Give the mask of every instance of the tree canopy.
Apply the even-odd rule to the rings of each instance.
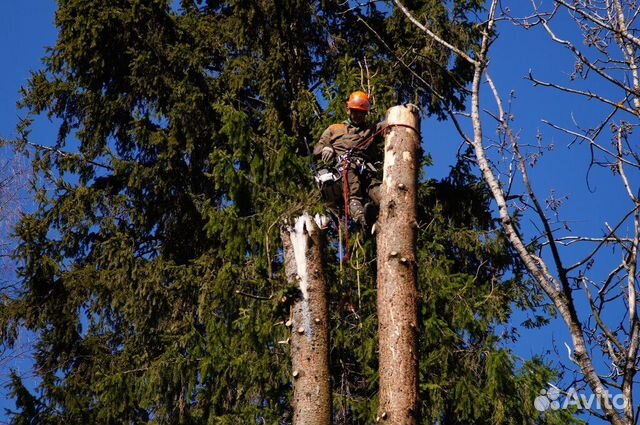
[[[253,0],[207,1],[60,0],[56,16],[59,38],[24,89],[21,104],[30,114],[19,126],[25,142],[33,118],[42,112],[61,121],[56,141],[38,141],[54,146],[54,150],[36,150],[32,165],[40,177],[31,183],[38,207],[17,224],[20,294],[2,300],[0,335],[10,345],[22,326],[37,332],[36,359],[39,388],[31,393],[15,375],[12,388],[19,410],[12,415],[15,423],[115,424],[132,423],[231,424],[289,422],[290,371],[285,326],[291,292],[284,277],[277,233],[282,218],[303,210],[323,208],[311,183],[309,149],[327,124],[342,119],[343,102],[349,92],[363,87],[376,99],[372,119],[380,118],[389,105],[411,101],[443,119],[447,109],[461,109],[473,68],[412,29],[403,15],[374,3],[364,8],[333,0]],[[521,363],[503,346],[497,327],[508,322],[513,306],[531,307],[528,283],[491,216],[486,187],[472,175],[468,163],[461,161],[445,182],[423,179],[420,193],[419,282],[421,293],[421,387],[424,423],[536,423],[571,420],[553,412],[534,420],[533,398],[552,373],[539,360]],[[336,423],[373,423],[377,391],[374,286],[373,243],[366,242],[362,270],[340,269],[331,252],[332,362]],[[438,0],[412,0],[407,6],[446,39],[472,51],[480,38],[471,15],[483,7],[481,1],[455,1],[448,8]]]

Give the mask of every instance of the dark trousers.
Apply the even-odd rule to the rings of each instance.
[[[364,204],[370,200],[377,206],[380,202],[380,186],[382,182],[378,179],[373,178],[367,175],[366,171],[362,174],[358,172],[358,168],[355,164],[351,164],[347,170],[346,175],[346,180],[349,197],[349,208],[351,217],[357,221],[364,217],[365,212],[364,208]],[[342,174],[342,179],[336,182],[327,185],[322,188],[322,194],[331,209],[337,210],[338,206],[343,203],[344,193],[344,174]]]
[[[354,220],[358,221],[363,218],[365,214],[364,205],[366,202],[364,198],[365,194],[364,188],[366,187],[366,195],[375,205],[379,205],[380,201],[380,189],[381,181],[377,179],[364,175],[358,173],[357,167],[353,166],[350,166],[346,174],[349,193],[349,206],[350,214]]]

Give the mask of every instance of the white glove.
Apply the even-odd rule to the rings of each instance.
[[[335,154],[334,148],[330,147],[324,147],[321,152],[321,157],[324,162],[328,162],[332,159]]]

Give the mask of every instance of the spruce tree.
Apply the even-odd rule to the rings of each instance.
[[[460,107],[470,71],[408,30],[403,18],[386,8],[349,9],[342,1],[274,0],[181,1],[179,6],[167,0],[59,0],[56,16],[59,37],[25,87],[21,104],[29,113],[18,129],[27,140],[32,119],[43,113],[61,122],[56,140],[38,142],[56,149],[36,151],[32,162],[40,177],[31,183],[38,210],[24,217],[16,227],[21,294],[2,303],[0,329],[4,343],[10,343],[21,326],[37,332],[35,361],[40,385],[31,395],[16,376],[12,387],[18,402],[14,423],[71,424],[209,424],[290,423],[291,372],[284,324],[295,289],[286,284],[277,234],[281,218],[321,206],[310,182],[308,150],[327,123],[337,120],[346,94],[361,85],[359,66],[367,58],[373,72],[368,82],[375,96],[378,117],[392,104],[412,100],[433,114],[443,115],[443,106]],[[467,215],[445,213],[459,211],[456,196],[478,183],[467,175],[442,198],[433,194],[446,183],[423,182],[419,254],[424,298],[421,378],[426,422],[463,423],[470,417],[487,422],[506,422],[515,408],[523,418],[530,412],[528,395],[539,388],[547,371],[542,365],[521,374],[514,369],[512,355],[500,348],[494,325],[507,322],[521,277],[505,279],[514,262],[503,250],[503,241],[487,219],[488,201],[483,197]],[[375,268],[371,241],[365,243],[358,269],[330,269],[335,422],[369,424],[375,419],[376,371]],[[416,13],[429,16],[442,34],[471,49],[478,36],[464,15],[482,6],[479,1],[454,2],[453,12],[436,0],[414,0],[410,5]],[[409,48],[417,52],[410,67],[398,65],[398,58]],[[468,401],[478,393],[490,400],[478,411]],[[460,301],[472,299],[477,311]],[[415,78],[422,74],[432,88]]]

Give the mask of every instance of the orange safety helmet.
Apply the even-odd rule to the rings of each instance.
[[[370,108],[370,104],[369,97],[365,92],[361,91],[356,91],[351,94],[348,101],[347,100],[346,107],[349,109],[354,109],[368,112]]]

